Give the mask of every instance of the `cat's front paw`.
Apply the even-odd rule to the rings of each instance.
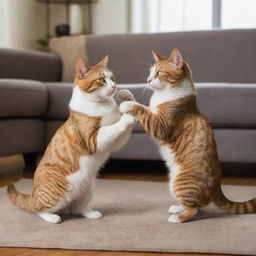
[[[129,114],[123,114],[121,117],[122,122],[123,122],[127,125],[131,125],[135,123],[135,118]]]
[[[136,104],[135,102],[129,101],[125,101],[121,103],[119,107],[120,112],[122,113],[126,113],[133,110],[133,109]]]
[[[128,101],[135,101],[135,99],[132,93],[128,90],[124,90],[126,89],[118,91],[117,92],[116,94],[121,102]]]

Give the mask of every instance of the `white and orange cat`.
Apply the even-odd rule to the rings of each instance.
[[[44,220],[51,223],[57,223],[61,222],[61,218],[57,213],[69,213],[81,215],[87,218],[99,218],[103,215],[97,210],[92,210],[89,206],[93,191],[94,182],[98,171],[103,164],[108,158],[111,152],[123,146],[127,141],[132,129],[134,122],[134,118],[127,114],[121,115],[117,105],[113,98],[117,88],[115,83],[113,73],[107,68],[108,56],[93,67],[89,67],[83,59],[78,60],[76,70],[76,74],[72,97],[69,105],[70,109],[70,114],[68,119],[57,131],[47,148],[46,151],[35,172],[33,193],[29,195],[18,192],[13,185],[8,185],[8,193],[9,197],[14,204],[23,210],[35,212]],[[119,91],[119,97],[125,99],[133,99],[133,95],[126,90]]]
[[[199,112],[196,103],[196,91],[189,66],[183,59],[179,50],[175,49],[171,52],[171,56],[167,58],[153,52],[155,62],[150,70],[150,74],[147,81],[149,86],[154,92],[151,98],[149,108],[138,103],[129,101],[121,103],[120,110],[123,113],[128,113],[136,119],[144,128],[147,132],[155,138],[159,146],[160,152],[169,170],[170,178],[170,189],[172,194],[177,200],[180,205],[172,205],[169,209],[169,213],[173,214],[169,218],[169,222],[176,223],[187,221],[194,217],[198,212],[200,208],[206,206],[212,201],[220,208],[229,213],[256,213],[256,198],[246,202],[233,202],[226,198],[221,189],[221,170],[216,147],[214,136],[211,128],[206,117]]]

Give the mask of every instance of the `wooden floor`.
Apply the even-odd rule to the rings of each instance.
[[[163,164],[159,162],[135,162],[131,161],[127,162],[117,161],[113,161],[106,165],[106,166],[99,176],[100,178],[109,179],[139,180],[144,181],[148,181],[167,182],[168,180],[167,172]],[[81,256],[168,256],[198,256],[196,255],[205,256],[209,254],[181,254],[159,253],[133,252],[119,252],[97,251],[64,250],[54,249],[43,249],[21,248],[0,248],[0,256],[32,256],[36,255],[43,256],[74,256],[72,255]],[[34,168],[25,168],[23,160],[21,156],[8,157],[0,158],[0,186],[4,186],[9,183],[17,181],[22,178],[33,178]],[[248,177],[244,176],[231,175],[223,177],[222,184],[235,185],[241,185],[256,186],[256,177],[252,175]],[[225,255],[217,255],[221,256]]]

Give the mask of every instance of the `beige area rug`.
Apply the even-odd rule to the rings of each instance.
[[[168,216],[167,209],[175,201],[170,198],[167,183],[108,180],[98,180],[92,207],[99,210],[104,214],[104,218],[97,220],[89,220],[84,218],[72,216],[64,216],[62,224],[48,224],[34,214],[21,211],[10,203],[6,195],[6,188],[0,188],[0,246],[19,247],[54,248],[73,249],[96,250],[143,251],[168,252],[217,253],[256,255],[256,214],[240,215],[230,215],[222,213],[212,205],[204,209],[194,221],[182,224],[171,224],[167,222]],[[256,196],[256,187],[224,186],[224,192],[231,200],[245,200]],[[25,192],[31,191],[31,180],[24,180],[16,184],[19,190]]]

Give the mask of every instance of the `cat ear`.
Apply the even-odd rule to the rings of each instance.
[[[108,63],[109,57],[107,54],[102,60],[95,65],[96,66],[101,66],[106,67]]]
[[[161,54],[159,54],[152,50],[153,57],[155,62],[157,62],[157,61],[165,59],[165,57],[160,55]]]
[[[88,64],[86,63],[85,59],[84,59],[80,57],[77,61],[76,66],[76,74],[80,79],[84,78],[85,74],[88,72],[89,68]]]
[[[171,55],[169,59],[169,60],[177,69],[181,69],[183,67],[184,61],[182,56],[180,52],[177,48],[174,48],[171,53]]]

